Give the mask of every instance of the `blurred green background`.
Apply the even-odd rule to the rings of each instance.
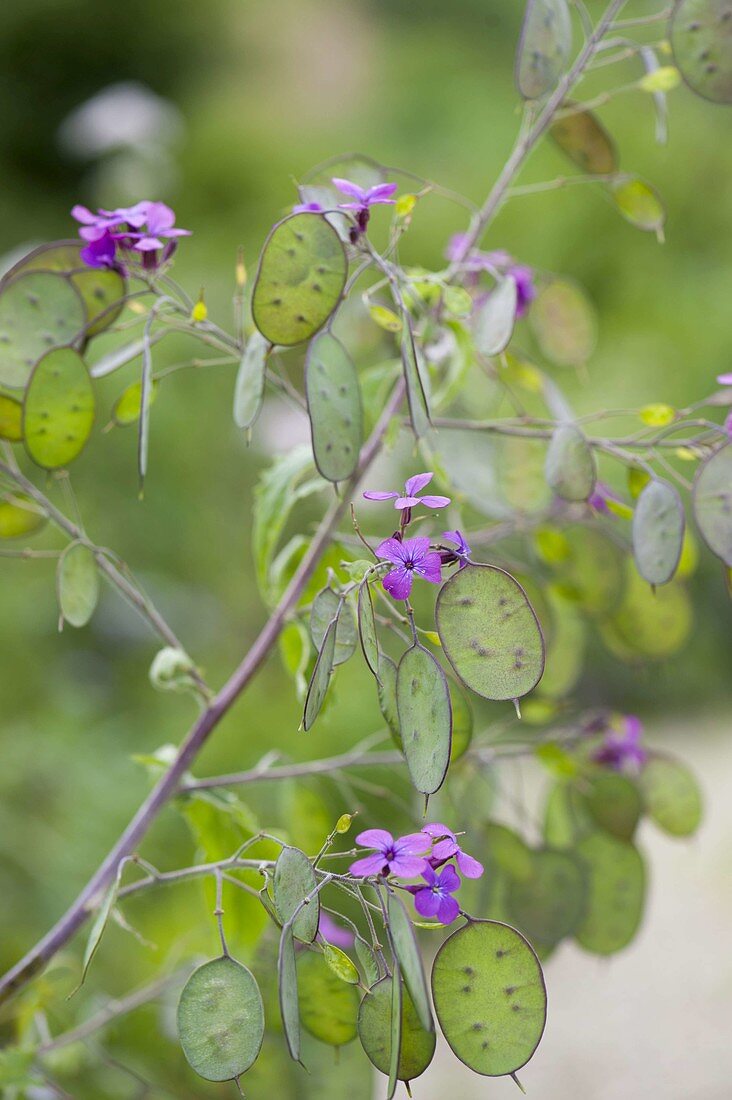
[[[0,28],[0,253],[73,234],[72,203],[123,205],[147,196],[170,201],[193,236],[180,247],[176,275],[193,295],[204,285],[211,316],[229,326],[236,250],[242,244],[250,272],[269,226],[295,199],[293,180],[326,156],[354,149],[436,180],[480,202],[500,169],[519,122],[511,71],[522,6],[515,0],[422,0],[218,0],[182,5],[171,0],[130,0],[123,6],[89,0],[5,0]],[[156,642],[110,590],[88,629],[58,633],[52,562],[6,560],[0,563],[2,746],[0,833],[3,929],[0,963],[10,965],[54,920],[78,890],[147,790],[147,777],[131,756],[179,739],[194,715],[189,700],[155,694],[146,677]],[[570,275],[586,286],[600,313],[600,343],[587,380],[569,385],[579,412],[664,400],[680,407],[712,390],[714,375],[730,368],[729,290],[732,285],[732,113],[697,100],[683,88],[671,93],[670,142],[656,146],[651,100],[638,94],[617,98],[602,112],[621,149],[621,163],[656,184],[668,204],[667,243],[633,230],[592,188],[573,188],[510,202],[490,230],[489,247],[506,247],[524,262]],[[178,375],[156,407],[146,500],[137,501],[134,429],[100,434],[74,467],[73,481],[91,537],[117,550],[143,581],[215,686],[233,669],[264,619],[249,552],[252,487],[274,450],[286,450],[301,429],[272,407],[251,450],[236,431],[230,413],[234,367]],[[579,687],[582,701],[641,713],[657,741],[672,720],[678,736],[691,743],[702,712],[725,716],[729,703],[729,618],[718,567],[706,556],[692,584],[698,624],[682,655],[657,668],[629,671],[598,650]],[[271,748],[301,759],[345,748],[382,723],[357,671],[348,669],[330,712],[307,741],[297,734],[299,706],[275,656],[218,732],[200,760],[200,774],[247,767]],[[85,1006],[57,1009],[54,1025],[92,1008],[96,995],[118,995],[152,975],[177,938],[186,949],[213,950],[214,939],[202,893],[192,886],[150,900],[143,923],[157,953],[112,928],[89,978]],[[176,1097],[219,1095],[188,1073],[173,1041],[157,1038],[158,1019],[147,1009],[115,1036],[117,1054]],[[403,251],[405,261],[438,266],[447,236],[464,224],[459,208],[432,199],[420,205]],[[183,820],[169,810],[144,848],[146,856],[165,868],[190,862],[194,850]],[[142,1096],[125,1073],[87,1066],[71,1090],[74,1096]],[[82,105],[120,81],[137,84],[117,97],[118,129]],[[542,147],[533,158],[523,181],[548,179],[568,171],[557,151]],[[276,819],[275,792],[270,787],[251,796],[255,812]],[[182,357],[186,344],[161,347],[156,366]],[[122,386],[116,375],[101,389],[109,407]],[[605,70],[586,84],[587,95],[607,86]],[[335,813],[344,809],[342,792],[325,787]],[[714,719],[707,737],[722,736],[726,718]],[[316,505],[304,506],[305,527],[317,518]],[[632,61],[615,79],[633,79]],[[68,971],[58,981],[64,995],[71,984]]]

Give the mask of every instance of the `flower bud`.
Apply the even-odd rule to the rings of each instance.
[[[169,646],[162,649],[157,653],[150,667],[149,676],[150,682],[156,689],[164,691],[183,691],[195,686],[194,675],[195,665],[189,656],[182,650]]]

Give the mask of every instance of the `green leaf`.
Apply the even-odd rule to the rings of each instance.
[[[529,313],[529,321],[542,353],[553,363],[559,366],[577,368],[586,364],[594,351],[597,339],[597,325],[594,309],[586,295],[578,285],[563,279],[554,279],[541,287]]]
[[[378,304],[371,304],[369,307],[369,313],[373,321],[383,329],[392,333],[397,333],[401,331],[402,327],[402,321],[400,317],[390,309]]]
[[[360,975],[355,965],[342,950],[324,941],[323,946],[323,956],[327,964],[336,976],[342,981],[355,986],[360,985]]]
[[[567,501],[586,501],[594,490],[597,474],[594,454],[583,433],[573,424],[565,424],[558,427],[553,434],[547,452],[545,469],[548,484],[555,494]]]
[[[249,431],[259,417],[263,403],[267,360],[271,344],[256,330],[250,335],[242,356],[235,383],[233,409],[234,422],[241,429]]]
[[[280,1013],[285,1037],[290,1056],[295,1062],[300,1062],[300,1023],[296,958],[292,927],[284,927],[280,939],[278,961],[278,989]]]
[[[23,412],[23,429],[25,450],[36,464],[47,469],[56,469],[67,465],[80,454],[89,439],[94,421],[95,403],[91,380],[85,362],[74,349],[66,347],[50,351],[36,363],[26,389]]]
[[[515,78],[519,93],[526,99],[532,100],[541,98],[553,89],[566,68],[572,45],[572,26],[567,0],[528,0],[526,7],[516,62]]]
[[[575,105],[569,102],[564,105],[571,109],[572,113],[559,118],[550,125],[549,134],[566,156],[584,172],[589,174],[610,175],[618,171],[618,161],[616,149],[608,132],[591,111],[575,109]]]
[[[380,657],[377,632],[372,599],[368,578],[364,578],[358,589],[358,630],[360,642],[365,661],[370,670],[378,681],[380,674]]]
[[[312,896],[309,902],[303,906],[302,902],[316,890],[317,882],[311,861],[300,849],[284,846],[276,862],[273,879],[273,898],[276,911],[282,924],[289,922],[299,907],[299,912],[294,919],[293,932],[296,939],[310,944],[316,937],[320,916],[320,902],[319,893]]]
[[[525,695],[536,686],[544,670],[544,641],[536,615],[521,585],[505,571],[488,565],[468,565],[453,575],[440,589],[436,607],[436,623],[444,651],[459,679],[476,694],[495,700],[511,700]]]
[[[422,1027],[426,1032],[434,1032],[434,1025],[430,1005],[427,981],[424,972],[419,948],[411,920],[400,898],[394,892],[389,892],[387,905],[390,939],[398,961],[402,976]]]
[[[297,501],[313,493],[323,486],[323,481],[301,483],[305,477],[313,472],[312,454],[309,446],[298,446],[278,457],[262,475],[256,487],[253,523],[253,547],[258,583],[264,593],[268,593],[270,567],[275,551],[292,509]]]
[[[399,662],[396,681],[396,696],[401,742],[412,782],[417,790],[428,796],[442,787],[449,765],[451,744],[452,719],[449,688],[445,674],[440,665],[423,646],[416,644],[406,651]]]
[[[304,342],[321,329],[340,302],[347,275],[346,254],[338,233],[321,214],[314,213],[291,214],[273,228],[264,245],[252,294],[251,308],[254,322],[262,335],[273,345],[290,346]]]
[[[675,62],[685,82],[697,94],[716,103],[732,104],[732,22],[728,0],[677,0],[671,19],[670,38]]]
[[[119,865],[114,879],[107,889],[99,905],[90,929],[83,957],[81,977],[78,984],[69,996],[73,996],[84,984],[89,968],[98,948],[115,905],[125,864],[124,859]]]
[[[409,410],[412,427],[416,437],[420,438],[428,433],[431,428],[430,412],[423,371],[415,344],[409,314],[405,311],[403,315],[403,321],[401,341],[401,355]]]
[[[443,1034],[456,1056],[476,1073],[488,1076],[501,1076],[515,1072],[529,1061],[539,1044],[545,1027],[547,999],[542,970],[535,952],[521,934],[507,925],[491,921],[471,921],[468,925],[453,933],[440,948],[435,959],[432,974],[432,986],[434,1006]]]
[[[0,438],[12,442],[21,442],[23,437],[22,426],[22,402],[6,394],[0,394]]]
[[[674,837],[688,837],[698,829],[702,816],[702,795],[694,775],[683,763],[668,755],[652,751],[640,774],[639,782],[649,817],[664,831]]]
[[[327,628],[309,682],[305,703],[302,724],[302,728],[306,731],[312,727],[319,714],[323,704],[329,687],[334,665],[337,627],[337,619],[332,619]]]
[[[666,221],[666,212],[663,202],[655,189],[638,177],[631,177],[613,183],[609,189],[612,200],[622,216],[632,225],[639,229],[661,235]]]
[[[248,969],[230,957],[221,957],[203,964],[189,978],[181,994],[177,1012],[178,1034],[185,1057],[196,1073],[208,1081],[223,1081],[236,1079],[254,1064],[263,1042],[265,1024],[262,998],[256,981]]]
[[[517,284],[512,277],[508,276],[497,281],[495,287],[475,313],[473,320],[473,336],[476,350],[483,356],[492,357],[502,353],[510,342],[515,323],[517,304]]]
[[[645,891],[645,870],[640,854],[633,845],[619,840],[604,832],[593,832],[579,841],[576,851],[588,871],[588,900],[585,915],[576,935],[577,942],[587,951],[600,955],[609,955],[622,949],[633,939],[639,926],[643,908]]]
[[[381,1073],[388,1075],[391,1067],[393,977],[387,976],[376,982],[361,1003],[358,1019],[358,1033],[360,1041],[371,1062]],[[409,1082],[417,1078],[427,1069],[433,1059],[436,1043],[434,1026],[430,1032],[424,1029],[407,989],[401,988],[401,1039],[396,1079]]]
[[[652,586],[665,585],[675,575],[680,559],[683,545],[685,525],[684,507],[678,492],[668,481],[653,478],[644,488],[638,499],[634,513],[632,531],[634,560],[639,573]]]
[[[694,515],[702,536],[710,549],[728,566],[732,567],[732,444],[726,444],[714,453],[698,470],[693,490],[693,505]]]
[[[363,407],[357,370],[345,347],[328,331],[311,340],[306,357],[305,386],[311,428],[313,453],[317,468],[323,477],[334,483],[348,480],[356,471],[363,439]]]
[[[350,605],[344,600],[329,586],[319,592],[312,604],[310,618],[310,633],[316,649],[321,649],[329,625],[334,619],[337,621],[333,665],[337,666],[347,661],[354,653],[357,645],[356,626]]]
[[[297,963],[299,1006],[302,1026],[314,1037],[332,1046],[339,1047],[351,1041],[356,1037],[359,1000],[356,987],[342,981],[328,965],[321,954],[311,951],[302,953]]]
[[[510,919],[532,943],[552,948],[576,931],[584,915],[587,888],[584,868],[572,853],[545,848],[532,853],[532,873],[527,879],[510,881],[507,897]]]
[[[57,596],[62,620],[75,627],[84,627],[93,615],[99,596],[99,575],[94,554],[88,547],[78,542],[70,544],[59,559],[57,571]]]
[[[23,494],[15,493],[6,493],[0,497],[0,539],[21,538],[34,533],[44,526],[47,521],[47,516],[41,512],[38,505],[29,497]]]
[[[626,776],[615,773],[604,772],[589,778],[590,788],[584,797],[584,802],[590,817],[595,824],[620,840],[631,841],[634,835],[643,810],[643,803],[640,792],[636,784]]]
[[[0,384],[12,388],[24,388],[37,361],[51,349],[69,345],[77,338],[85,323],[84,303],[75,288],[63,275],[45,272],[32,272],[2,284],[0,291]]]

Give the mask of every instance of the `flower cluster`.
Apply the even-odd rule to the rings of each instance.
[[[611,726],[600,745],[593,754],[592,759],[597,763],[617,771],[640,769],[647,760],[647,752],[641,743],[643,732],[643,724],[636,715],[624,715],[621,720],[619,729]]]
[[[124,267],[118,256],[118,250],[138,253],[144,267],[154,269],[171,257],[176,245],[176,238],[190,235],[190,231],[175,227],[175,212],[164,203],[144,200],[131,207],[120,207],[113,210],[101,209],[94,213],[83,205],[75,205],[70,213],[80,223],[79,236],[87,243],[81,252],[81,258],[89,266],[96,268]]]
[[[518,263],[506,250],[496,250],[487,252],[476,249],[470,249],[462,260],[463,267],[477,282],[477,276],[483,272],[497,273],[512,278],[516,284],[517,292],[516,318],[520,318],[527,313],[530,305],[537,295],[532,268],[527,265]],[[446,258],[453,261],[463,256],[466,247],[467,235],[459,232],[451,237],[445,252]]]
[[[453,895],[462,884],[452,860],[466,878],[479,878],[484,872],[483,866],[461,848],[456,835],[441,822],[425,824],[422,831],[395,839],[388,831],[380,829],[365,830],[356,837],[356,842],[373,853],[355,861],[348,870],[356,877],[386,877],[390,875],[406,879],[421,876],[423,883],[404,887],[414,896],[415,910],[423,917],[436,917],[443,924],[449,924],[459,915],[460,907]]]

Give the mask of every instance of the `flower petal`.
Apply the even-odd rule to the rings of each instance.
[[[383,853],[377,853],[355,861],[350,865],[349,872],[356,877],[365,877],[380,874],[384,868],[386,862]]]
[[[435,840],[449,837],[454,840],[456,835],[446,826],[442,823],[438,822],[424,824],[422,831],[426,833]]]
[[[420,502],[429,508],[435,508],[437,509],[449,506],[451,502],[451,498],[439,495],[427,495],[422,497]]]
[[[366,193],[365,198],[368,203],[389,203],[393,201],[391,198],[397,190],[397,183],[383,183],[370,188]]]
[[[716,380],[718,384],[723,385],[732,385],[732,372],[727,372],[721,374],[717,376]]]
[[[437,910],[437,916],[441,923],[446,925],[452,923],[458,916],[460,911],[458,901],[450,896],[440,898]]]
[[[376,548],[376,555],[380,558],[398,564],[403,564],[408,555],[404,548],[405,543],[395,538],[391,537],[382,541]]]
[[[408,878],[412,878],[422,874],[427,864],[425,859],[417,856],[400,854],[389,860],[389,868],[391,873],[400,877]]]
[[[428,888],[424,888],[415,893],[414,897],[415,909],[422,917],[432,917],[437,915],[441,902],[440,896],[434,893]]]
[[[441,559],[439,553],[435,552],[431,552],[425,554],[419,561],[415,560],[414,571],[421,577],[431,583],[440,584],[442,580],[441,571]]]
[[[161,202],[151,202],[147,210],[147,223],[149,234],[153,236],[171,229],[175,223],[175,213],[170,207]]]
[[[355,183],[346,179],[333,177],[332,182],[336,188],[344,194],[359,200],[360,205],[364,203],[367,197],[367,192]]]
[[[382,491],[364,491],[362,495],[366,499],[376,501],[383,501],[397,498],[399,494],[394,491],[390,492]]]
[[[431,854],[433,858],[439,862],[449,859],[460,850],[458,845],[455,839],[445,838],[435,843]]]
[[[355,839],[357,844],[369,848],[376,848],[383,851],[393,847],[395,842],[391,833],[382,829],[368,829],[358,834]]]
[[[430,836],[424,832],[418,832],[397,838],[393,843],[394,850],[397,854],[424,855],[429,851],[432,843]]]
[[[447,864],[438,876],[439,885],[441,890],[451,893],[458,889],[461,885],[461,881],[452,864]]]
[[[460,849],[459,848],[456,858],[458,866],[462,874],[467,878],[476,879],[482,876],[484,872],[484,868],[481,863]]]
[[[93,214],[88,208],[80,204],[76,204],[71,211],[72,218],[85,225],[95,225],[99,220],[98,216]]]
[[[404,557],[414,561],[427,554],[430,546],[430,541],[429,537],[423,536],[403,540],[401,544],[404,550]]]
[[[163,241],[156,237],[144,236],[134,242],[133,249],[141,252],[154,251],[163,247]]]
[[[399,497],[395,502],[394,507],[399,510],[414,507],[422,503],[421,499],[417,497],[407,496]]]
[[[407,600],[411,591],[413,580],[413,570],[407,570],[404,566],[400,566],[390,572],[383,578],[382,582],[383,588],[396,600]]]
[[[434,477],[434,472],[426,472],[411,476],[405,483],[405,496],[413,496],[420,492]]]

